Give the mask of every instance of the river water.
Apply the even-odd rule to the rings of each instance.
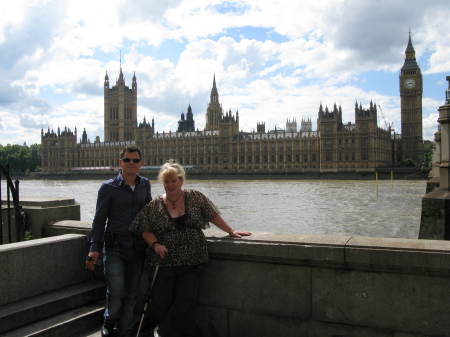
[[[223,216],[233,227],[258,232],[340,235],[417,238],[420,224],[421,199],[425,192],[425,181],[407,181],[403,180],[383,181],[313,180],[188,180],[185,187],[198,189],[208,196],[220,209]],[[21,198],[32,197],[73,197],[81,206],[81,220],[91,221],[94,215],[97,192],[102,180],[23,180],[20,184]],[[152,181],[153,196],[163,193],[162,187],[158,182]]]

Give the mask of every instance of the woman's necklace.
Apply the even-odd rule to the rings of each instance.
[[[168,197],[166,193],[166,201],[169,201],[171,203],[172,209],[176,210],[176,204],[179,199],[183,196],[183,192],[181,191],[180,195],[175,199],[173,199],[173,200]]]

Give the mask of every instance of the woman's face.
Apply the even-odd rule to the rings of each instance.
[[[167,193],[172,193],[181,190],[181,188],[183,184],[183,180],[181,177],[175,176],[170,176],[163,179],[163,185],[166,192]]]

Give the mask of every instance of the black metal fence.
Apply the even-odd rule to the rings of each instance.
[[[0,240],[0,244],[22,241],[25,239],[26,216],[19,203],[19,181],[17,178],[13,183],[13,179],[11,178],[9,165],[4,166],[0,165]],[[3,195],[2,186],[2,176],[5,180],[6,192],[6,199]]]

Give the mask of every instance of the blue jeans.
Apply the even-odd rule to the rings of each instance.
[[[137,253],[133,250],[124,250],[119,247],[115,247],[110,249],[105,249],[104,254],[104,271],[107,288],[106,297],[106,305],[104,315],[104,324],[110,327],[117,325],[119,335],[125,335],[131,331],[135,322],[134,310],[142,272],[144,260],[144,254]]]

